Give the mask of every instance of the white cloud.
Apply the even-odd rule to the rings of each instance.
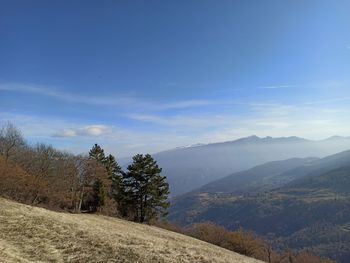
[[[64,129],[53,134],[54,137],[66,137],[85,136],[90,136],[92,137],[104,135],[108,133],[110,129],[108,126],[102,125],[89,125],[84,127],[74,128]]]
[[[111,153],[119,157],[128,156],[138,153],[153,153],[178,146],[184,144],[189,144],[192,140],[191,136],[180,134],[174,131],[160,131],[155,129],[151,131],[133,129],[121,128],[114,125],[108,125],[100,124],[96,125],[84,124],[78,124],[54,118],[49,118],[4,112],[0,112],[0,125],[6,121],[10,121],[20,128],[26,138],[31,143],[42,142],[54,145],[57,149],[67,150],[74,153],[86,153],[94,143],[99,143],[105,149],[107,153]]]

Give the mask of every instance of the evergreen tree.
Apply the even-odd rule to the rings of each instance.
[[[95,205],[96,209],[97,209],[101,210],[104,205],[105,207],[107,195],[105,188],[102,181],[98,178],[94,183],[93,188],[93,192]]]
[[[104,150],[97,144],[95,144],[89,152],[89,157],[92,159],[94,159],[98,162],[102,164],[104,164],[106,159],[105,156]]]
[[[122,168],[121,170],[121,168],[116,161],[115,157],[114,156],[110,154],[105,159],[104,164],[108,173],[109,177],[112,179],[115,177],[121,177]]]
[[[106,187],[109,183],[109,176],[108,171],[106,167],[106,159],[104,151],[98,144],[95,144],[89,152],[89,159],[92,161],[91,166],[93,170],[94,177],[94,181],[92,185],[92,196],[93,198],[92,203],[96,210],[101,210],[106,203],[107,194]]]
[[[163,216],[166,215],[166,211],[169,206],[169,202],[167,202],[169,191],[169,186],[166,180],[166,177],[160,175],[162,169],[157,164],[155,160],[148,154],[145,155],[139,154],[133,157],[133,163],[127,167],[128,171],[124,175],[124,182],[123,182],[125,194],[125,203],[129,206],[129,210],[132,210],[134,214],[134,220],[138,222],[148,222],[153,219],[156,219],[159,215]]]
[[[106,167],[109,177],[112,181],[111,190],[111,196],[114,198],[118,205],[118,210],[122,216],[126,216],[127,212],[127,206],[125,202],[126,201],[123,180],[123,173],[122,169],[118,164],[116,161],[115,157],[113,155],[109,155],[106,157],[106,161],[105,163]]]

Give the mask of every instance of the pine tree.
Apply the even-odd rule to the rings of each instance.
[[[115,177],[120,177],[122,169],[121,168],[116,161],[115,157],[114,156],[110,154],[104,160],[104,164],[108,173],[109,177],[112,179]]]
[[[128,171],[124,175],[125,203],[128,204],[134,214],[134,220],[138,222],[148,222],[153,219],[155,219],[160,215],[162,216],[166,215],[166,211],[169,206],[169,202],[167,202],[169,191],[169,186],[166,180],[166,177],[160,174],[162,170],[157,164],[155,160],[148,154],[145,155],[139,154],[133,157],[133,163],[127,167]]]
[[[125,202],[125,194],[123,180],[123,173],[122,169],[118,164],[116,161],[115,157],[112,155],[107,155],[105,163],[106,167],[109,177],[112,181],[111,188],[111,194],[112,198],[114,198],[118,205],[118,210],[122,216],[126,216],[127,212],[126,213],[127,207],[127,206]]]
[[[96,210],[101,210],[106,203],[107,194],[106,187],[108,185],[109,177],[108,171],[106,167],[106,163],[107,163],[104,151],[98,144],[95,144],[89,152],[89,159],[94,163],[90,163],[93,168],[93,171],[95,179],[92,186],[93,198],[92,202]]]
[[[107,192],[106,194],[105,188],[102,181],[98,178],[94,183],[93,187],[93,191],[95,204],[94,204],[96,208],[97,209],[101,210],[104,205],[106,204]]]
[[[95,159],[98,162],[102,164],[104,164],[106,160],[104,150],[97,144],[95,144],[89,152],[89,156],[91,159]]]

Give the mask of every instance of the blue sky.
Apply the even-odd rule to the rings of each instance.
[[[230,140],[254,134],[261,136],[298,136],[314,139],[324,138],[335,134],[350,135],[350,1],[344,1],[131,1],[14,1],[1,1],[0,19],[0,122],[11,120],[19,127],[30,142],[42,141],[77,153],[88,150],[92,144],[98,142],[108,151],[124,156],[140,152],[154,152],[182,145]]]

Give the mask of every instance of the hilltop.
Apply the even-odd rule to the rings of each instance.
[[[197,262],[230,263],[255,263],[262,262],[230,251],[196,239],[155,227],[135,223],[105,216],[89,214],[73,214],[51,211],[41,208],[25,205],[0,198],[0,257],[3,262],[110,262],[136,263],[140,262],[144,263],[151,262]]]

